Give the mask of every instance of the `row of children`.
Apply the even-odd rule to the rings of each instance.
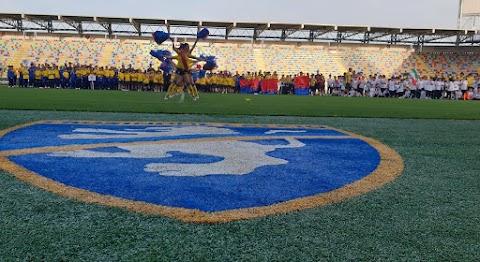
[[[38,66],[33,64],[29,67],[23,66],[17,69],[9,65],[7,75],[10,87],[18,86],[23,87],[52,88],[89,89],[92,87],[92,82],[95,89],[123,90],[136,91],[165,91],[172,78],[172,75],[166,74],[161,70],[155,70],[152,66],[146,70],[133,69],[130,65],[128,68],[123,67],[119,69],[112,67],[95,67],[84,65],[73,65],[71,63],[61,66],[44,64]],[[237,79],[228,72],[208,73],[204,70],[194,71],[194,76],[197,85],[202,92],[233,92]],[[174,76],[175,72],[170,73]]]
[[[91,88],[91,82],[88,77],[94,75],[96,76],[95,82],[104,89],[115,89],[118,85],[117,70],[113,68],[93,67],[85,65],[80,65],[74,66],[70,63],[62,66],[52,65],[47,64],[39,65],[31,64],[29,67],[25,66],[15,69],[9,65],[7,75],[10,88],[16,86],[23,87],[54,88]]]
[[[352,75],[352,80],[348,82],[348,77],[336,77],[328,79],[328,93],[335,96],[356,96],[379,97],[402,98],[431,99],[464,99],[465,97],[476,98],[479,94],[478,90],[479,82],[478,75],[472,74],[468,76],[461,74],[457,78],[441,75],[434,77],[416,77],[415,75],[405,74],[387,79],[385,75],[377,75],[366,77],[361,74]]]
[[[113,67],[95,67],[84,65],[77,65],[73,67],[71,63],[63,66],[51,65],[46,64],[37,66],[33,64],[29,67],[23,66],[17,69],[9,65],[7,75],[10,88],[16,86],[22,87],[55,88],[90,89],[90,88],[115,90],[119,89],[130,90],[141,90],[160,91],[164,82],[163,71],[151,68],[148,70],[136,70],[131,67],[127,69],[123,67],[120,70]]]

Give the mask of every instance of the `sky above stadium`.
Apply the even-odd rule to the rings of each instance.
[[[452,0],[262,0],[192,0],[186,0],[179,4],[180,1],[142,0],[118,0],[112,1],[84,0],[0,0],[0,13],[23,13],[38,14],[99,16],[172,19],[189,20],[268,22],[322,24],[381,26],[395,27],[438,28],[457,28],[458,0]]]

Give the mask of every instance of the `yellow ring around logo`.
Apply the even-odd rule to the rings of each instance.
[[[397,178],[403,173],[404,165],[401,157],[397,152],[376,140],[331,127],[325,127],[331,130],[342,132],[352,138],[363,140],[378,151],[381,159],[380,163],[375,171],[362,179],[341,188],[325,193],[303,198],[296,199],[264,207],[260,207],[225,211],[210,213],[188,209],[156,205],[142,202],[127,200],[116,197],[103,195],[65,185],[37,174],[18,165],[8,160],[8,156],[32,153],[61,151],[66,149],[71,150],[117,145],[120,143],[76,146],[48,147],[18,150],[0,151],[0,168],[13,175],[19,179],[34,186],[62,196],[89,203],[122,208],[135,212],[150,215],[158,215],[177,219],[184,222],[203,223],[223,223],[233,221],[250,219],[303,210],[339,202],[377,189],[389,183]],[[47,123],[65,123],[65,121],[39,121],[10,128],[0,132],[0,138],[10,132],[36,124]],[[282,127],[311,128],[315,126],[283,125],[251,125],[227,124],[231,126],[269,127],[274,128]],[[113,122],[100,122],[78,121],[82,124],[105,124]],[[197,125],[196,123],[161,123],[168,124]],[[225,124],[212,123],[207,125],[225,126]],[[140,125],[148,125],[152,123],[134,123]],[[339,140],[339,137],[332,137]],[[167,140],[161,143],[168,143]],[[131,124],[133,122],[124,122]]]

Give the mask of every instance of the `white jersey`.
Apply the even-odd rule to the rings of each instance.
[[[406,90],[405,93],[404,97],[409,98],[410,98],[411,94],[411,91],[410,90]]]
[[[355,79],[353,79],[351,85],[352,89],[357,89],[358,87],[358,81]]]
[[[328,87],[332,88],[335,87],[335,80],[330,78],[328,80]]]
[[[361,89],[365,89],[367,84],[368,83],[364,80],[361,80],[358,87]]]
[[[411,79],[408,81],[410,90],[415,91],[416,91],[417,87],[414,83],[413,80],[414,79]]]
[[[448,85],[447,91],[451,92],[455,91],[455,82],[453,81],[451,81]]]
[[[383,78],[381,79],[380,80],[380,88],[382,89],[386,89],[387,87],[387,79]]]
[[[404,91],[404,87],[403,83],[399,82],[395,84],[396,92],[399,93],[403,93]]]
[[[460,81],[455,81],[454,84],[454,90],[452,91],[458,91],[460,88]]]
[[[375,88],[376,84],[377,81],[374,79],[369,79],[367,84],[368,88]]]
[[[445,83],[445,82],[441,80],[437,80],[435,83],[435,90],[438,91],[442,91],[444,89]]]
[[[389,85],[389,91],[393,91],[392,92],[396,90],[396,88],[394,80],[390,80]]]
[[[417,86],[418,90],[424,90],[425,86],[425,82],[424,80],[420,80],[417,82]]]
[[[464,91],[468,90],[468,84],[467,80],[462,80],[460,86],[461,90]]]
[[[462,91],[458,90],[459,91],[455,91],[455,95],[456,99],[462,99],[462,95],[463,95]]]
[[[433,85],[432,85],[433,83],[431,81],[427,80],[425,82],[425,91],[432,91],[433,89]]]

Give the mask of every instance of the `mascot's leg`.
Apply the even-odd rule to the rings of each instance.
[[[169,87],[169,88],[165,97],[165,101],[166,100],[174,96],[183,92],[184,85],[183,82],[183,77],[179,75],[175,75],[174,81],[172,83]]]
[[[189,92],[193,99],[194,100],[200,99],[199,98],[199,94],[192,75],[189,75],[187,81],[188,79],[188,84]]]
[[[167,100],[172,96],[175,91],[176,93],[177,87],[177,86],[175,82],[172,82],[168,88],[167,93],[168,94],[166,94],[164,99]]]
[[[184,79],[187,87],[188,92],[191,96],[194,101],[198,99],[198,91],[195,85],[193,80],[193,76],[191,75],[186,75]]]
[[[191,87],[192,91],[192,95],[195,99],[199,99],[199,93],[197,88],[195,84],[192,84]]]

